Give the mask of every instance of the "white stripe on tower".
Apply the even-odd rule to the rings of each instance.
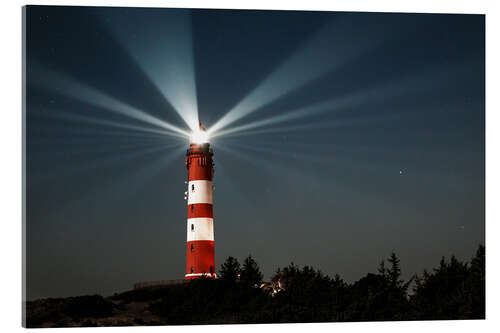
[[[213,218],[192,218],[188,220],[187,235],[187,241],[209,240],[214,241]]]
[[[208,180],[192,180],[194,181],[189,181],[188,186],[188,205],[193,204],[197,204],[201,203],[212,204],[212,182]]]

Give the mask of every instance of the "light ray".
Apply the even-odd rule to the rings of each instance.
[[[183,151],[185,146],[178,143],[166,145],[164,144],[156,144],[150,145],[138,144],[126,146],[119,148],[114,147],[113,149],[105,150],[95,150],[96,156],[92,158],[86,158],[85,164],[74,165],[70,159],[72,165],[63,169],[63,172],[54,170],[54,171],[38,169],[41,173],[32,179],[37,179],[36,183],[30,180],[30,186],[35,186],[42,183],[63,177],[73,177],[87,173],[94,172],[100,169],[114,166],[117,164],[121,164],[129,162],[141,157],[167,150],[177,149],[178,150],[182,147]],[[84,153],[72,150],[71,155],[88,154],[88,152]]]
[[[302,87],[309,82],[341,66],[354,57],[363,53],[384,41],[387,37],[384,33],[389,28],[378,22],[368,23],[363,26],[356,25],[351,21],[346,19],[341,21],[333,21],[325,26],[320,32],[290,58],[282,64],[273,72],[256,88],[213,125],[210,130],[213,133],[244,117],[284,95]],[[336,51],[326,52],[332,49],[333,44]]]
[[[263,169],[270,173],[275,174],[276,173],[276,169],[262,162],[258,159],[251,158],[247,156],[239,150],[229,147],[232,145],[226,143],[222,144],[218,144],[216,148],[225,151],[229,153],[233,156],[251,164],[259,169]]]
[[[226,135],[233,133],[251,129],[283,122],[291,121],[298,118],[304,117],[323,112],[327,112],[331,110],[336,104],[336,100],[333,100],[302,108],[257,121],[225,130],[216,132],[210,136],[213,138]]]
[[[314,116],[326,112],[338,112],[350,109],[351,110],[368,104],[401,97],[408,94],[420,95],[434,91],[436,86],[448,87],[454,83],[454,79],[460,77],[460,73],[464,72],[463,66],[451,66],[447,68],[442,68],[425,71],[412,76],[407,76],[395,81],[391,81],[376,85],[370,88],[355,92],[336,98],[283,113],[267,118],[224,130],[215,132],[210,136],[214,138],[252,129],[290,121],[301,118]],[[303,129],[308,130],[332,127],[342,125],[338,122],[324,123],[300,125],[260,131],[248,132],[248,134],[257,134],[277,132],[283,132]],[[215,131],[213,126],[209,131]]]
[[[215,138],[214,142],[218,142],[217,139],[226,138],[224,139],[245,136],[255,136],[265,134],[292,133],[312,131],[345,127],[396,120],[401,118],[401,111],[392,113],[383,115],[384,116],[361,116],[353,118],[342,119],[326,122],[309,122],[304,124],[273,127],[251,130],[242,130],[238,129],[238,131],[227,131],[220,132],[213,136]],[[409,111],[407,109],[404,113],[415,113],[419,111]]]
[[[102,197],[113,198],[121,200],[125,199],[130,196],[136,195],[141,185],[150,180],[151,176],[155,176],[170,165],[177,158],[184,152],[184,147],[178,147],[168,154],[164,154],[157,158],[149,159],[147,163],[132,172],[127,172],[126,179],[122,176],[106,179],[104,183],[98,185],[100,186],[91,187],[84,191],[81,196],[76,199],[71,199],[61,203],[57,214],[66,215],[70,212],[75,210],[76,205],[94,206]],[[127,157],[128,160],[140,158],[143,154],[137,154],[131,155]],[[148,154],[157,153],[161,151],[161,149],[148,150]],[[110,163],[117,163],[116,160]],[[131,178],[136,180],[131,182]]]
[[[292,163],[288,163],[284,162],[279,164],[271,161],[263,156],[258,150],[246,149],[246,147],[238,147],[228,143],[218,144],[217,148],[225,151],[238,158],[271,175],[278,178],[285,178],[289,180],[295,180],[299,179],[306,183],[314,183],[318,181],[315,177],[315,175],[304,174],[300,168],[300,167]],[[258,155],[254,157],[249,156],[249,154]],[[272,153],[268,155],[272,155]]]
[[[319,142],[315,140],[312,142],[306,142],[302,140],[293,141],[288,138],[287,139],[285,144],[279,140],[252,140],[252,145],[239,141],[231,140],[228,144],[246,149],[276,155],[290,156],[294,155],[294,158],[305,159],[312,159],[319,158],[318,161],[324,160],[328,158],[328,156],[324,156],[324,154],[343,152],[376,152],[387,151],[387,145],[383,144],[378,144],[373,142],[361,143],[346,142],[342,141],[338,143],[330,141],[324,142]],[[296,152],[300,150],[300,154]],[[309,153],[304,153],[305,151]]]
[[[116,191],[123,193],[123,197],[137,195],[137,192],[142,188],[146,186],[156,177],[167,170],[175,161],[182,161],[182,156],[185,152],[185,146],[177,146],[175,149],[164,155],[159,158],[150,160],[146,165],[134,171],[133,177],[128,177],[129,181],[125,182],[121,181],[115,183],[121,188]],[[166,185],[169,179],[166,173],[163,181]]]
[[[164,129],[160,130],[158,129],[135,125],[128,124],[118,121],[114,120],[112,121],[100,118],[97,118],[79,114],[75,114],[69,111],[57,110],[52,109],[49,111],[44,111],[41,115],[45,117],[49,117],[57,119],[61,119],[73,122],[80,122],[98,125],[108,127],[130,130],[141,133],[159,134],[155,137],[163,137],[167,136],[185,139],[185,136],[180,134],[176,132],[169,131]]]
[[[362,154],[356,154],[360,152],[375,154],[386,153],[389,151],[386,145],[375,146],[371,144],[367,145],[358,145],[354,147],[337,145],[333,150],[323,150],[321,154],[317,154],[297,153],[292,150],[293,146],[291,144],[288,150],[284,150],[283,147],[275,149],[265,148],[258,145],[253,146],[249,145],[230,143],[226,143],[222,145],[220,143],[218,147],[229,151],[236,156],[267,170],[270,172],[277,168],[280,172],[287,169],[291,177],[302,178],[310,176],[308,181],[315,181],[314,175],[309,175],[309,173],[304,173],[297,162],[304,163],[306,160],[308,164],[312,163],[359,172],[372,172],[380,169],[387,165],[387,161],[383,162],[374,162],[370,155]],[[276,155],[293,160],[295,162],[270,167],[268,158],[263,156],[272,157]],[[257,155],[254,159],[246,155],[251,153]],[[393,169],[397,169],[397,165],[393,165]],[[264,163],[259,161],[267,161]]]
[[[30,145],[53,144],[53,145],[64,144],[72,145],[75,144],[98,144],[103,145],[123,142],[140,141],[145,141],[163,143],[163,144],[171,142],[171,138],[166,139],[165,136],[147,133],[137,132],[132,132],[120,130],[109,130],[85,128],[70,128],[64,129],[56,128],[53,132],[51,128],[45,128],[45,135],[33,136],[34,141],[29,143]],[[57,137],[61,134],[68,135],[64,137]],[[177,143],[182,141],[176,140]]]
[[[241,187],[236,184],[237,179],[238,181],[242,177],[237,177],[233,178],[231,175],[231,171],[235,169],[227,168],[226,169],[223,155],[217,154],[216,164],[214,164],[215,173],[217,173],[225,176],[218,178],[217,177],[214,185],[219,186],[220,183],[222,187],[228,184],[228,187],[223,191],[228,191],[234,196],[240,197],[240,202],[246,203],[244,205],[251,204],[252,208],[257,209],[253,202],[251,197],[248,194],[241,190]],[[232,163],[228,162],[229,166]]]
[[[82,83],[76,81],[58,72],[44,68],[37,64],[33,64],[30,73],[31,78],[30,82],[43,89],[50,88],[55,89],[58,93],[92,105],[98,106],[100,108],[114,112],[145,123],[181,134],[185,136],[189,136],[188,132],[151,115],[145,112],[135,108]]]
[[[114,11],[113,20],[103,19],[104,23],[111,28],[112,32],[133,57],[139,65],[154,83],[178,114],[193,131],[198,125],[198,110],[193,53],[190,11],[186,9],[158,9],[154,11],[135,9],[133,15],[128,12],[123,12],[119,17]]]
[[[31,155],[30,159],[39,158],[54,159],[55,156],[62,156],[72,158],[82,155],[92,154],[86,166],[91,166],[94,161],[102,159],[104,160],[111,159],[115,156],[120,154],[127,155],[129,154],[134,155],[135,151],[148,154],[149,150],[156,151],[157,147],[160,149],[166,149],[178,146],[180,146],[180,143],[174,143],[166,144],[162,142],[143,141],[123,142],[104,142],[96,140],[94,145],[88,142],[67,142],[65,141],[54,143],[56,150],[53,149],[41,150],[39,148],[51,147],[45,142],[38,144],[29,144],[35,146],[39,146],[38,149],[31,149],[30,154]]]
[[[243,150],[252,152],[260,155],[265,154],[273,156],[280,156],[288,159],[297,160],[295,159],[310,160],[318,157],[313,154],[296,153],[295,151],[289,150],[283,150],[283,144],[281,148],[273,149],[268,147],[264,147],[261,145],[249,145],[238,143],[231,142],[227,144],[227,146],[234,147],[238,150]]]

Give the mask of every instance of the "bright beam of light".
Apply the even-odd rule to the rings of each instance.
[[[233,128],[216,133],[211,137],[215,138],[223,137],[227,138],[232,137],[279,133],[292,133],[298,131],[310,131],[322,129],[329,129],[354,125],[359,124],[385,121],[397,119],[401,117],[400,112],[393,113],[382,116],[374,116],[370,117],[364,116],[353,118],[344,119],[327,122],[322,121],[318,122],[309,122],[304,124],[273,127],[254,130],[249,130],[254,128],[267,126],[272,124],[290,121],[304,116],[310,116],[324,112],[332,111],[341,111],[341,109],[328,109],[313,106],[298,110],[290,117],[286,117],[286,115],[281,115]]]
[[[255,89],[211,127],[210,132],[213,133],[246,116],[252,112],[272,102],[278,98],[299,88],[311,81],[339,67],[352,58],[365,52],[385,40],[384,33],[388,27],[375,23],[362,25],[354,25],[352,20],[347,19],[341,22],[335,21],[327,25],[311,40],[290,58],[282,64],[272,73]]]
[[[198,130],[194,130],[191,135],[190,138],[191,143],[199,144],[209,142],[209,136],[207,132],[206,131]]]
[[[327,112],[338,112],[350,107],[354,107],[367,102],[368,100],[360,98],[360,95],[366,95],[366,93],[359,94],[352,94],[342,98],[338,98],[294,110],[264,119],[218,132],[211,136],[214,137],[222,136],[255,128],[267,126],[278,123],[288,122],[297,119],[316,115]],[[301,125],[293,127],[288,127],[287,130],[309,128],[318,128],[316,127],[312,127],[308,125]],[[319,126],[321,127],[325,127],[324,123]],[[277,129],[278,132],[283,130]]]
[[[48,112],[44,112],[43,116],[47,117],[52,117],[58,119],[63,119],[69,121],[76,122],[80,122],[121,129],[132,130],[135,132],[156,134],[162,137],[168,136],[181,138],[185,139],[185,136],[178,133],[165,130],[160,130],[152,128],[141,126],[122,123],[118,121],[112,121],[99,118],[90,117],[85,115],[77,114],[67,111],[55,110],[51,110]]]
[[[330,128],[332,126],[331,123],[322,123],[320,124],[315,123],[311,124],[299,125],[285,126],[275,127],[255,130],[247,131],[240,131],[232,133],[221,135],[225,138],[230,138],[244,136],[253,136],[265,134],[290,133],[296,131],[301,131],[314,130],[326,128]],[[216,141],[218,144],[219,140]],[[219,136],[216,137],[219,138]]]
[[[362,117],[350,118],[327,122],[315,122],[303,124],[267,128],[248,131],[241,131],[223,135],[224,139],[243,136],[255,136],[265,134],[291,133],[298,132],[314,131],[337,128],[369,124],[383,123],[389,121],[396,121],[401,118],[401,112],[393,112],[395,113],[385,114],[382,116]],[[404,114],[416,114],[420,113],[421,109],[414,110],[405,110]],[[318,143],[314,141],[313,145],[317,145]]]
[[[283,150],[283,145],[276,147],[276,149],[270,148],[270,145],[262,146],[264,145],[251,145],[231,142],[226,145],[233,147],[239,150],[246,150],[251,151],[257,154],[268,154],[272,156],[280,155],[286,158],[294,160],[299,159],[304,161],[309,160],[316,160],[314,159],[320,160],[325,158],[322,156],[318,158],[318,154],[310,154],[298,153],[292,150]]]
[[[110,27],[114,34],[122,44],[130,53],[188,126],[193,130],[198,126],[198,112],[193,53],[190,10],[180,9],[156,9],[155,11],[135,9],[130,12],[125,12],[120,16],[113,15],[113,20],[103,20]]]
[[[267,118],[217,132],[211,135],[212,138],[224,136],[274,124],[286,122],[327,112],[337,112],[354,109],[368,104],[396,98],[409,94],[420,95],[435,90],[436,86],[446,87],[452,85],[454,80],[458,78],[463,71],[460,66],[453,66],[449,68],[434,69],[431,73],[430,71],[421,72],[417,75],[406,77],[374,86],[371,88],[356,92],[330,100],[283,113]],[[299,125],[248,132],[242,135],[284,132],[293,130],[308,129],[315,129],[333,127],[352,122],[348,121]]]
[[[172,163],[181,160],[186,151],[184,146],[180,147],[178,146],[173,150],[168,152],[168,154],[163,154],[159,155],[159,158],[149,160],[147,164],[134,171],[135,172],[127,177],[128,181],[125,182],[122,180],[116,183],[121,188],[116,190],[117,193],[122,193],[123,196],[131,196],[136,195],[139,190],[149,184],[157,176],[163,173],[162,181],[167,185],[169,177],[167,171],[169,167],[171,167]],[[181,193],[179,193],[179,197],[181,197]]]
[[[105,145],[109,143],[139,141],[154,142],[152,141],[163,143],[172,142],[171,139],[166,140],[164,136],[153,134],[136,132],[124,131],[118,129],[114,130],[84,127],[78,128],[74,126],[69,126],[66,128],[55,128],[53,131],[50,127],[45,130],[50,132],[50,133],[33,136],[33,142],[30,142],[30,145],[57,144],[68,144],[70,145],[79,142],[83,144],[98,144]],[[178,143],[182,141],[185,145],[185,139],[181,140],[176,140]],[[66,136],[64,137],[58,136],[62,134]]]
[[[249,163],[259,169],[263,169],[272,174],[274,174],[282,168],[280,167],[274,167],[270,164],[262,162],[260,158],[252,158],[248,156],[239,149],[230,148],[231,144],[224,143],[217,146],[218,149],[225,151],[229,153],[233,156],[241,160]]]
[[[242,180],[243,177],[241,177],[236,168],[226,168],[225,157],[223,150],[221,154],[217,154],[216,167],[214,166],[216,173],[220,174],[225,176],[217,179],[217,186],[221,186],[221,188],[225,188],[224,192],[231,193],[232,197],[237,197],[242,205],[247,206],[246,209],[248,209],[248,205],[252,205],[250,207],[256,211],[259,209],[253,204],[253,200],[252,196],[244,191],[244,187],[238,186],[237,182]],[[230,167],[232,164],[232,155],[227,163]],[[232,170],[238,176],[234,177],[231,173]]]
[[[308,161],[323,164],[341,163],[345,164],[342,160],[343,158],[348,160],[349,156],[359,152],[377,154],[391,150],[385,145],[379,145],[371,143],[363,144],[354,144],[350,143],[336,144],[326,144],[316,143],[318,150],[328,154],[319,154],[312,151],[309,153],[297,152],[293,149],[298,145],[301,145],[307,149],[307,144],[294,144],[287,150],[283,150],[283,144],[279,145],[275,143],[268,143],[264,145],[257,144],[253,145],[232,142],[227,144],[227,146],[233,147],[237,150],[242,151],[250,151],[261,156],[265,155],[276,156],[278,155],[284,158],[297,161]]]
[[[128,117],[152,125],[181,134],[186,137],[190,135],[187,132],[177,127],[151,115],[122,102],[82,83],[77,82],[61,73],[42,68],[40,65],[32,65],[31,82],[36,85],[44,89],[47,86],[56,90],[61,94],[99,107]]]
[[[57,178],[68,178],[77,176],[83,174],[94,172],[97,170],[109,167],[115,167],[122,164],[127,163],[143,156],[171,149],[184,149],[184,144],[182,146],[178,143],[166,145],[164,144],[137,144],[119,148],[115,147],[108,150],[96,150],[93,158],[88,158],[85,164],[74,165],[72,162],[70,166],[63,168],[63,171],[57,171],[50,168],[43,168],[32,171],[41,173],[32,178],[37,180],[35,184],[32,180],[30,183],[31,186],[42,184],[48,181],[52,181]],[[72,156],[88,154],[88,152],[82,153],[78,151],[71,151]]]
[[[130,195],[135,194],[141,183],[149,180],[148,172],[158,172],[162,170],[162,163],[165,163],[164,167],[176,159],[186,150],[178,145],[176,149],[165,152],[159,152],[167,147],[150,149],[147,152],[141,151],[121,157],[116,157],[106,163],[111,167],[115,167],[120,164],[133,159],[137,159],[146,154],[153,155],[161,158],[166,157],[161,162],[157,160],[151,162],[151,160],[142,167],[133,171],[133,173],[127,173],[126,180],[122,177],[108,178],[101,184],[97,187],[90,188],[81,195],[78,199],[62,202],[57,214],[70,214],[69,211],[75,211],[75,205],[83,205],[87,206],[92,204],[104,197],[109,198],[115,198],[120,200]],[[84,171],[91,171],[87,169]]]
[[[290,174],[292,178],[301,179],[308,178],[307,183],[317,181],[316,175],[304,173],[297,161],[311,163],[349,170],[356,170],[368,172],[379,170],[385,166],[380,163],[374,162],[370,155],[352,153],[363,151],[373,154],[378,154],[381,152],[387,152],[387,145],[378,146],[370,144],[364,147],[359,145],[354,146],[350,145],[343,147],[339,145],[332,150],[327,150],[336,153],[326,154],[301,154],[290,151],[284,151],[278,147],[277,149],[268,149],[260,147],[230,143],[224,144],[219,144],[217,148],[230,152],[232,156],[236,156],[272,173],[281,172],[285,170]],[[292,163],[285,163],[281,165],[275,164],[272,167],[265,155],[272,157],[277,155],[296,161]],[[255,157],[249,156],[254,153]]]
[[[333,100],[302,108],[292,111],[268,118],[243,125],[217,132],[211,135],[213,138],[226,135],[233,133],[269,125],[290,121],[299,118],[309,116],[323,112],[327,112],[332,110],[335,106],[337,104],[335,100]]]
[[[71,158],[80,155],[92,155],[89,160],[98,158],[99,154],[104,154],[106,158],[111,154],[123,154],[130,150],[140,150],[145,151],[152,147],[159,146],[166,148],[170,147],[174,145],[179,145],[179,143],[173,144],[167,144],[149,139],[143,139],[124,142],[123,140],[119,141],[114,141],[102,140],[102,137],[95,140],[64,140],[60,141],[52,140],[47,140],[30,144],[33,148],[29,158],[37,159],[41,158],[49,160],[54,159],[54,156],[59,156]]]
[[[315,182],[314,175],[310,175],[304,174],[300,168],[292,163],[283,163],[279,164],[271,161],[268,159],[264,160],[260,152],[249,150],[242,147],[238,147],[228,143],[218,144],[216,148],[228,152],[233,156],[254,166],[258,169],[266,171],[269,174],[277,177],[281,179],[291,179],[295,180],[300,179],[305,182]],[[249,156],[250,153],[256,156]]]

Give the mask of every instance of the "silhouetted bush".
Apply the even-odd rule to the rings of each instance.
[[[82,319],[87,318],[103,318],[111,316],[115,307],[113,303],[99,295],[83,296],[64,298],[51,298],[27,302],[27,327],[39,327],[43,324],[50,323],[55,327],[69,327],[71,322],[78,322]]]
[[[465,262],[461,262],[452,256],[449,262],[443,257],[440,262],[439,267],[430,272],[424,271],[421,277],[416,277],[416,284],[414,290],[414,294],[411,298],[412,314],[413,319],[423,320],[428,319],[444,320],[449,319],[485,319],[485,255],[484,246],[480,246],[471,262],[470,266]]]
[[[93,295],[91,296],[83,296],[73,297],[69,298],[64,308],[63,313],[69,316],[74,320],[77,320],[81,318],[103,318],[111,316],[113,312],[114,307],[113,303],[105,299],[99,295]]]
[[[26,322],[26,326],[30,328],[33,327],[39,327],[45,323],[55,323],[60,321],[64,316],[63,307],[64,309],[64,299],[60,298],[48,298],[46,299],[42,299],[29,302],[28,301],[26,305],[27,309]]]

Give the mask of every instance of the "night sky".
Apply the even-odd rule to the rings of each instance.
[[[485,238],[485,31],[483,15],[452,15],[263,11],[155,9],[29,6],[26,14],[27,62],[26,139],[27,205],[27,299],[99,293],[106,295],[132,288],[134,282],[184,278],[185,267],[186,213],[184,155],[190,140],[175,129],[188,132],[197,112],[206,129],[214,128],[211,143],[215,153],[214,204],[216,268],[230,255],[242,260],[250,254],[257,260],[267,281],[277,268],[290,264],[311,265],[332,276],[337,273],[350,283],[377,269],[379,262],[393,251],[400,257],[404,278],[438,265],[441,256],[454,255],[468,261]]]

